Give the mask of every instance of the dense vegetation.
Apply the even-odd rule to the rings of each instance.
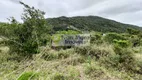
[[[138,30],[142,30],[142,28],[137,26],[126,24],[121,23],[111,20],[96,16],[80,16],[76,17],[63,17],[55,18],[47,19],[47,22],[52,25],[55,30],[66,30],[68,26],[70,28],[69,26],[71,26],[75,27],[80,30],[85,31],[91,31],[106,32],[116,32],[120,33],[122,32],[126,32],[128,28],[136,29]],[[72,30],[72,27],[71,28]]]
[[[77,17],[69,18],[63,17],[54,19],[50,19],[46,20],[44,17],[44,12],[41,11],[27,5],[22,2],[19,2],[25,7],[24,12],[22,16],[23,23],[20,23],[13,18],[13,17],[9,19],[11,23],[0,23],[0,80],[142,80],[142,33],[141,28],[135,26],[123,24],[105,19],[98,17],[91,16],[87,17]],[[55,34],[85,34],[88,29],[91,39],[90,46],[71,46],[67,47],[61,46],[56,47],[51,45],[52,35]]]

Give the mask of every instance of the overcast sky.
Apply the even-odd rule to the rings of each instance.
[[[90,15],[99,16],[106,18],[112,19],[117,21],[129,24],[137,25],[142,26],[142,0],[20,0],[27,4],[31,6],[33,6],[46,12],[46,16],[47,18],[50,17],[68,16],[86,16]],[[1,22],[5,22],[9,20],[6,19],[12,16],[13,16],[18,20],[20,20],[20,16],[22,12],[23,7],[19,4],[18,3],[19,0],[0,0],[0,20]]]

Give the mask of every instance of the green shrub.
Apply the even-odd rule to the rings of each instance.
[[[113,42],[114,40],[115,45],[126,48],[127,47],[129,47],[131,43],[127,40],[118,40],[114,39]]]
[[[139,71],[138,68],[139,70],[138,65],[134,57],[134,55],[133,51],[127,48],[123,48],[119,46],[114,46],[114,50],[116,54],[115,55],[110,57],[110,63],[111,61],[113,65],[114,63],[115,67],[121,68],[119,69],[124,69],[131,72],[135,72]]]
[[[38,74],[33,72],[26,72],[22,74],[17,80],[30,80],[36,77],[38,77]]]
[[[102,65],[106,66],[108,68],[114,68],[112,69],[116,68],[114,69],[121,71],[126,71],[127,73],[131,73],[140,74],[142,68],[140,67],[138,61],[137,61],[133,52],[129,47],[127,48],[122,47],[117,45],[114,45],[114,49],[113,47],[115,54],[111,54],[107,56],[102,58],[99,60],[101,64]]]
[[[80,34],[80,32],[72,30],[67,30],[69,31],[58,31],[55,33],[60,34],[72,34],[70,35],[76,34]]]
[[[102,77],[105,73],[101,67],[96,65],[93,63],[91,64],[86,64],[85,67],[85,74],[89,76],[89,77],[94,79],[97,78]]]
[[[83,55],[89,54],[87,53],[91,50],[91,46],[84,46],[82,47],[75,47],[75,52]]]
[[[65,58],[69,57],[69,56],[74,54],[74,49],[65,49],[67,50],[62,50],[58,51],[58,58],[60,59],[61,58]]]
[[[98,33],[99,34],[91,34],[91,38],[90,43],[93,43],[98,44],[103,43],[102,39],[102,35]]]
[[[108,56],[109,54],[113,53],[110,49],[108,45],[106,49],[106,46],[94,45],[95,46],[91,46],[87,47],[88,46],[84,47],[77,47],[75,50],[76,52],[80,54],[89,56],[93,57],[97,57],[95,58],[98,59],[102,57]]]
[[[138,35],[139,38],[142,39],[142,30]]]
[[[27,5],[22,2],[20,2],[24,7],[24,12],[21,18],[22,18],[23,22],[22,24],[18,23],[14,18],[11,18],[10,21],[11,22],[9,26],[11,27],[9,28],[14,28],[14,31],[11,33],[12,37],[7,36],[5,36],[9,38],[8,39],[7,44],[9,45],[12,52],[16,52],[27,56],[41,52],[39,50],[40,45],[41,46],[46,45],[46,44],[48,40],[44,39],[48,37],[45,37],[45,34],[49,34],[51,32],[51,28],[48,25],[45,18],[44,17],[45,12],[44,14],[44,12],[34,8],[35,7],[31,7]]]
[[[141,39],[136,35],[132,35],[134,36],[131,36],[130,40],[132,44],[133,47],[140,46],[141,44]]]
[[[126,40],[125,37],[120,35],[121,34],[113,33],[107,33],[104,37],[104,41],[109,43],[113,43],[114,38],[115,39],[118,40]]]
[[[97,57],[95,58],[98,59],[102,57],[108,56],[110,52],[104,49],[98,48],[94,49],[96,48],[92,48],[89,53],[89,55]]]
[[[58,72],[57,72],[52,76],[51,80],[66,80],[66,77],[62,74]]]
[[[134,35],[138,35],[140,32],[140,30],[139,30],[128,28],[127,31],[129,34]]]

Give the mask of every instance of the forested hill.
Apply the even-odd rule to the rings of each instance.
[[[132,28],[142,30],[142,27],[135,26],[133,25],[125,24],[111,20],[96,16],[84,16],[70,17],[66,17],[62,16],[64,17],[52,18],[47,19],[47,22],[53,26],[55,30],[63,30],[67,29],[68,26],[73,26],[80,30],[89,31],[109,32],[126,32],[127,28]]]

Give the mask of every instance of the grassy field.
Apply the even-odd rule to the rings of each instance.
[[[62,49],[58,51],[50,48],[51,47],[43,47],[41,48],[41,52],[42,53],[33,55],[32,59],[26,58],[20,58],[23,60],[19,61],[17,60],[21,57],[20,56],[11,54],[13,55],[8,54],[9,48],[5,46],[1,46],[0,49],[1,50],[0,55],[0,64],[1,62],[0,69],[0,80],[140,80],[142,79],[142,75],[140,74],[139,74],[128,72],[122,69],[120,70],[117,68],[113,67],[103,63],[104,59],[110,56],[111,55],[115,55],[115,53],[113,49],[113,46],[111,45],[101,44],[103,45],[92,45],[91,48],[96,52],[94,53],[89,55],[80,53],[74,48],[63,50]],[[140,62],[142,62],[142,52],[135,54],[135,58]],[[93,54],[97,54],[100,55],[100,59],[96,59],[96,57],[91,55],[93,55]],[[139,47],[134,50],[141,50],[140,47]],[[102,55],[99,54],[107,54],[107,57]],[[83,49],[81,48],[80,48],[81,50]],[[107,62],[106,62],[104,63],[109,63]]]

